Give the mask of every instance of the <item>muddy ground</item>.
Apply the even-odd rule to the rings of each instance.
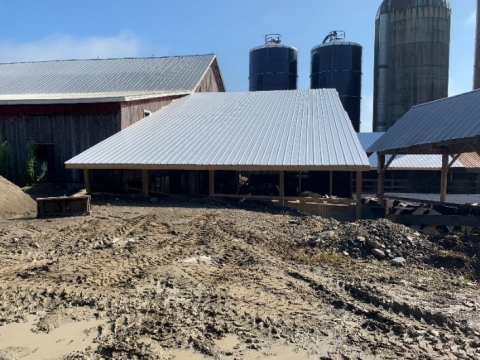
[[[98,195],[93,197],[93,211],[90,216],[64,218],[36,219],[33,211],[20,218],[0,220],[0,359],[29,359],[48,358],[81,359],[200,359],[205,358],[230,359],[480,359],[480,299],[477,260],[479,238],[475,233],[428,238],[411,229],[382,220],[341,223],[277,208],[267,208],[253,204],[172,198],[146,199]],[[5,329],[20,331],[23,324],[31,334],[56,336],[51,353],[42,348],[42,341],[27,340],[13,343]],[[79,338],[68,326],[83,333]]]

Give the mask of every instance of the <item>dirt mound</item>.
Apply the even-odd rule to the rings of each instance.
[[[31,197],[24,193],[22,189],[17,186],[4,178],[0,176],[0,218],[9,217],[13,215],[19,215],[34,210],[36,206],[35,201]]]

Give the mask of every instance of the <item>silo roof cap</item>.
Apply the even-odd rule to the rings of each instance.
[[[334,40],[320,44],[314,47],[313,47],[311,51],[313,51],[319,48],[330,46],[354,46],[362,48],[363,47],[359,44],[355,42],[347,41],[343,39],[338,39]]]
[[[407,8],[411,7],[430,6],[443,7],[451,10],[451,4],[450,0],[384,0],[380,6],[377,13],[377,21],[381,14],[387,14],[393,11]]]
[[[250,52],[253,51],[260,49],[271,48],[286,48],[291,49],[295,51],[298,51],[298,49],[292,46],[287,45],[280,43],[268,43],[263,45],[255,47],[250,50]]]

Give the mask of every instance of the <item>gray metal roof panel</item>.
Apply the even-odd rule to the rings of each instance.
[[[427,155],[423,154],[409,154],[407,155],[397,155],[390,165],[388,169],[395,170],[440,170],[442,166],[442,155],[432,154]],[[366,150],[374,143],[386,133],[381,132],[375,132],[371,133],[359,133],[357,134],[362,147]],[[377,169],[378,160],[377,153],[373,153],[369,158],[369,162],[372,170]],[[465,166],[458,160],[451,166],[454,168],[462,168]],[[390,160],[390,155],[386,155],[386,161]],[[452,159],[450,156],[450,162]]]
[[[480,136],[480,90],[477,90],[413,107],[389,129],[386,133],[367,149],[368,152],[383,151],[405,148],[420,145],[432,144],[444,141]]]
[[[369,167],[368,159],[360,144],[336,91],[332,89],[229,93],[195,93],[177,101],[82,153],[66,162],[68,167],[87,167],[92,164],[129,165],[182,165],[205,166],[282,166],[307,167],[322,166],[339,167],[344,166]]]
[[[19,95],[37,96],[41,98],[51,94],[103,94],[118,93],[187,92],[194,91],[207,70],[215,59],[215,55],[197,55],[191,56],[136,58],[80,60],[66,60],[35,62],[0,64],[0,94],[5,100],[10,96],[14,98]]]

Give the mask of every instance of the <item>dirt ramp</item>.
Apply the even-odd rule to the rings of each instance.
[[[24,214],[26,212],[36,209],[36,205],[35,201],[31,197],[24,193],[22,189],[17,186],[4,178],[0,176],[0,218],[10,217],[11,216]]]

